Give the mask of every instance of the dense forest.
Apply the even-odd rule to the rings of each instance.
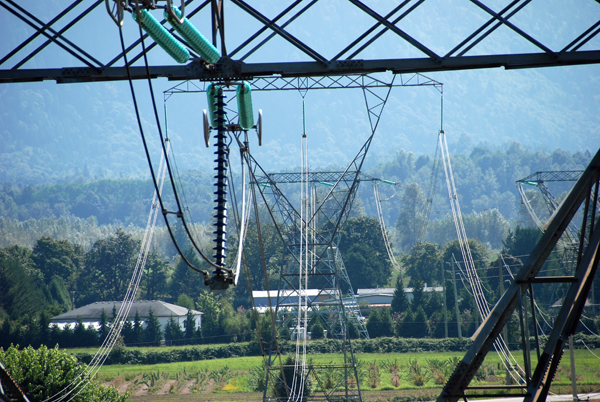
[[[154,188],[148,180],[121,178],[94,178],[82,176],[42,185],[3,184],[0,190],[0,336],[6,343],[18,342],[22,345],[58,342],[67,345],[75,341],[70,328],[64,335],[55,327],[52,337],[46,329],[49,317],[92,302],[122,299],[136,262]],[[362,183],[349,218],[340,228],[339,245],[353,288],[396,287],[391,309],[373,310],[367,323],[371,336],[444,337],[445,331],[441,306],[447,306],[448,336],[456,336],[460,325],[463,335],[474,332],[479,319],[460,263],[452,264],[460,255],[442,173],[432,175],[434,155],[418,155],[401,150],[366,173],[397,183],[389,186],[380,185],[383,212],[396,256],[400,263],[400,272],[394,270],[387,253],[378,220],[374,217],[376,208],[370,183]],[[591,157],[590,152],[570,154],[559,149],[550,153],[529,151],[514,143],[504,149],[475,148],[470,154],[453,157],[452,163],[472,255],[491,304],[498,298],[501,275],[510,275],[500,265],[516,271],[539,237],[539,233],[522,207],[514,182],[534,172],[546,170],[583,170]],[[251,220],[246,240],[246,256],[248,271],[243,273],[238,286],[221,293],[210,293],[205,290],[201,276],[190,270],[178,255],[163,224],[157,227],[138,298],[164,300],[204,311],[204,326],[200,333],[169,333],[170,339],[207,342],[229,336],[231,340],[250,339],[252,323],[246,277],[254,290],[266,289],[256,224]],[[186,213],[190,218],[196,239],[208,253],[211,247],[212,186],[210,175],[197,171],[188,171],[175,183],[184,195]],[[275,226],[261,205],[261,235],[268,279],[273,284],[277,282],[283,247]],[[564,288],[539,288],[535,293],[544,314],[551,315],[553,303],[560,299]],[[175,235],[184,246],[186,257],[199,267],[208,268],[192,250],[181,227],[175,224]],[[558,275],[565,273],[560,250],[556,250],[545,269]],[[126,341],[130,344],[140,344],[157,336],[129,332]],[[457,290],[457,298],[452,291],[445,292],[445,301],[440,294],[422,292],[425,284]],[[535,208],[543,209],[541,198],[534,188],[528,194]],[[570,182],[551,188],[559,200],[568,189]],[[235,234],[230,237],[229,261],[236,254]],[[101,342],[103,334],[97,332],[88,336],[90,345]],[[409,303],[403,290],[406,286],[413,288],[413,301]],[[596,332],[597,321],[591,316],[586,324]],[[311,321],[311,325],[318,335],[320,323]],[[166,193],[167,204],[173,203],[173,197]]]

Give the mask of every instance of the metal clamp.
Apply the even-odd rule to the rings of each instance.
[[[179,9],[179,10],[181,14],[181,18],[178,17],[173,9],[172,2],[172,0],[167,0],[167,11],[170,17],[179,24],[182,25],[185,19],[185,0],[181,0],[181,5]]]
[[[110,7],[109,2],[111,0],[105,0],[106,7],[108,13],[111,18],[117,25],[122,27],[124,22],[124,8],[120,0],[113,0],[116,5],[117,9],[116,10],[116,16],[113,12]]]

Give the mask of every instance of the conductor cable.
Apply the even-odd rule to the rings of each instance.
[[[223,269],[223,267],[212,262],[198,246],[190,231],[182,211],[181,204],[175,185],[171,167],[167,157],[166,165],[178,210],[177,216],[181,219],[184,228],[192,245],[201,256],[208,264],[217,269]],[[133,87],[130,70],[126,54],[124,50],[124,42],[122,36],[122,30],[120,27],[121,41],[127,71],[139,128],[142,138],[146,155],[151,172],[155,188],[157,187],[156,180],[144,133],[142,128],[141,121]],[[161,127],[156,105],[149,67],[141,24],[138,22],[138,26],[140,35],[146,71],[153,107],[155,117],[163,151],[166,151]],[[197,268],[186,258],[176,240],[169,223],[167,216],[168,213],[163,204],[162,197],[158,198],[169,234],[179,254],[184,262],[192,269],[203,274],[206,283],[209,277],[208,271]],[[139,7],[134,11],[139,14]],[[138,18],[138,21],[142,19]]]

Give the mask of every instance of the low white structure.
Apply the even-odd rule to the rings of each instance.
[[[356,298],[359,303],[363,300],[373,307],[390,307],[392,299],[394,294],[395,288],[366,288],[364,289],[357,289],[357,294]],[[423,293],[443,292],[443,287],[428,287],[426,283],[423,289]],[[412,301],[414,289],[411,287],[403,289],[409,301]]]
[[[317,306],[324,303],[333,296],[333,290],[309,289],[302,291],[300,296],[298,291],[293,289],[285,289],[287,290],[253,291],[252,294],[257,310],[262,313],[268,310],[270,298],[271,308],[275,309],[277,305],[278,295],[279,293],[279,308],[293,308],[298,306],[298,302],[299,296],[307,298],[309,304]]]
[[[62,329],[68,324],[73,328],[76,323],[80,319],[86,327],[91,325],[98,329],[101,321],[102,311],[104,311],[108,321],[111,321],[113,316],[113,308],[118,313],[122,303],[121,301],[109,301],[105,302],[96,302],[56,316],[51,319],[51,325],[56,324]],[[147,321],[151,308],[155,317],[157,317],[163,332],[166,325],[172,316],[178,322],[181,328],[184,329],[184,322],[188,313],[188,309],[184,307],[178,306],[167,302],[152,300],[154,301],[134,301],[127,317],[131,321],[133,321],[137,312],[142,322]],[[202,320],[202,312],[191,310],[193,317],[195,318],[196,328],[200,328]]]

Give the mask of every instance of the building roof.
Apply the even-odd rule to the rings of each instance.
[[[51,319],[52,322],[63,321],[75,321],[80,318],[85,321],[99,321],[103,310],[109,319],[112,317],[113,305],[118,313],[122,303],[121,301],[108,301],[106,302],[96,302],[56,316]],[[179,317],[187,315],[189,309],[162,301],[154,300],[151,301],[134,301],[128,315],[128,319],[134,319],[137,310],[140,317],[145,318],[149,316],[149,310],[152,309],[153,313],[156,317]],[[204,313],[195,310],[191,310],[193,315],[198,315]]]
[[[393,295],[395,288],[366,288],[362,289],[357,289],[357,295],[374,295],[372,294],[379,295]]]

